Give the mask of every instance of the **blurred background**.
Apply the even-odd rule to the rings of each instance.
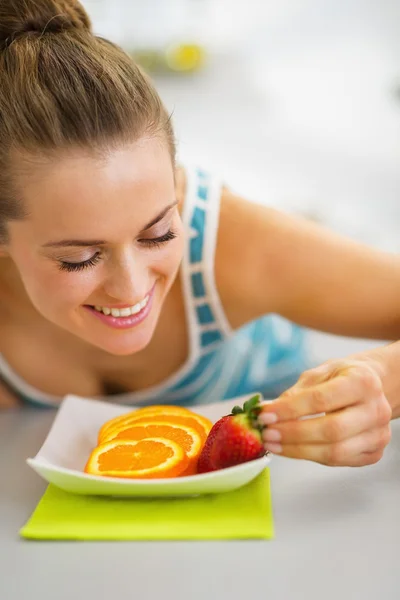
[[[178,140],[180,160],[198,164],[222,175],[229,186],[251,200],[305,215],[354,238],[392,252],[400,252],[400,168],[400,0],[82,0],[92,18],[96,32],[117,42],[134,55],[152,76],[165,103],[173,115]],[[342,342],[338,341],[337,354],[345,352]]]

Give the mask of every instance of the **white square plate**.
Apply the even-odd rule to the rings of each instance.
[[[98,432],[103,423],[121,414],[134,410],[133,408],[74,396],[67,396],[61,404],[49,433],[43,445],[35,457],[27,460],[28,464],[47,481],[68,492],[86,495],[112,495],[134,497],[184,496],[227,492],[238,488],[250,482],[267,466],[271,459],[267,456],[233,467],[205,474],[169,479],[124,479],[89,475],[82,472],[91,452],[97,443]],[[250,396],[236,398],[215,404],[191,407],[191,410],[207,417],[213,422],[225,415],[237,404],[242,405]]]

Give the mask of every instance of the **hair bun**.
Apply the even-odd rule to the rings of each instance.
[[[85,10],[78,0],[0,0],[0,47],[6,46],[18,37],[25,34],[36,33],[42,35],[46,33],[59,33],[72,29],[82,29],[91,30],[90,20]]]

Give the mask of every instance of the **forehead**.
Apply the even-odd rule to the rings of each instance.
[[[173,166],[167,145],[157,138],[148,138],[110,151],[101,157],[80,152],[49,162],[29,165],[19,183],[23,201],[28,216],[25,223],[35,229],[37,236],[64,234],[69,230],[74,237],[81,235],[87,238],[92,230],[96,238],[101,237],[108,239],[114,228],[121,229],[124,224],[141,227],[174,199],[175,190]]]

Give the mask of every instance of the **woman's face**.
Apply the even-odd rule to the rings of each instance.
[[[127,355],[143,349],[152,338],[164,300],[177,274],[183,251],[183,230],[177,206],[172,162],[166,145],[156,138],[147,138],[111,152],[103,159],[81,154],[26,170],[22,182],[23,200],[28,216],[22,221],[9,222],[9,242],[4,250],[15,263],[26,291],[34,307],[48,320],[113,355]]]

